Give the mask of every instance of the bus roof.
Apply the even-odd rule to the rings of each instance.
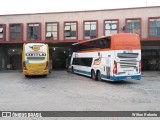
[[[31,44],[29,45],[34,45],[41,44],[45,45],[47,43],[24,43],[24,45]]]
[[[121,34],[113,35],[112,39],[114,39],[114,45],[115,47],[122,46],[140,46],[140,39],[138,34],[125,33]]]

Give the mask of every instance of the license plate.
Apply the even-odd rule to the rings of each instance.
[[[130,71],[134,71],[134,69],[130,68],[123,68],[123,72]]]
[[[127,76],[126,80],[127,78],[127,80],[131,80],[131,76]]]

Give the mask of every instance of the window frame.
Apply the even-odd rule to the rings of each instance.
[[[0,39],[0,42],[6,42],[6,24],[0,24],[1,27],[2,25],[3,31],[3,37],[1,41]]]
[[[158,39],[159,41],[160,36],[156,36],[154,37],[150,36],[150,19],[160,19],[160,16],[156,16],[158,17],[148,17],[148,39]]]
[[[83,40],[89,40],[85,38],[85,22],[96,22],[96,37],[95,38],[99,37],[98,36],[98,20],[84,20],[83,23]],[[88,39],[92,39],[94,38],[90,38]]]
[[[105,22],[108,21],[117,21],[117,33],[119,33],[119,19],[106,19],[105,18],[104,23],[103,27],[104,26],[103,32],[104,36],[106,36],[105,33],[105,29],[106,31],[105,26],[106,25]]]
[[[10,23],[9,26],[9,41],[23,41],[23,23]],[[11,25],[20,25],[20,39],[16,39],[16,40],[11,39]]]
[[[59,41],[59,22],[45,22],[45,41]],[[47,33],[47,24],[57,24],[57,39],[56,40],[52,39],[47,39],[46,35]]]
[[[26,40],[29,41],[41,41],[41,23],[39,22],[35,22],[31,23],[27,23],[27,29]],[[28,37],[29,25],[30,24],[39,24],[38,35],[38,39],[36,40],[29,40]]]
[[[64,21],[63,30],[63,38],[65,41],[70,40],[68,41],[73,40],[77,41],[78,39],[78,21]],[[76,23],[76,39],[66,39],[65,36],[65,26],[66,28],[65,24],[67,23]]]
[[[130,20],[140,20],[140,34],[138,34],[141,39],[142,31],[142,19],[140,18],[126,18],[125,21],[125,33],[129,33],[127,31],[127,21]]]

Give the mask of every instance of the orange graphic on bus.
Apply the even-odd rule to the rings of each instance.
[[[100,65],[102,57],[102,56],[101,54],[99,58],[94,60],[93,65]]]

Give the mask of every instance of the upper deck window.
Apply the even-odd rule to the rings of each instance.
[[[73,45],[72,48],[73,52],[85,50],[89,50],[100,49],[110,48],[111,46],[111,41],[110,37],[106,37],[108,38],[101,38],[99,39],[86,42]]]

